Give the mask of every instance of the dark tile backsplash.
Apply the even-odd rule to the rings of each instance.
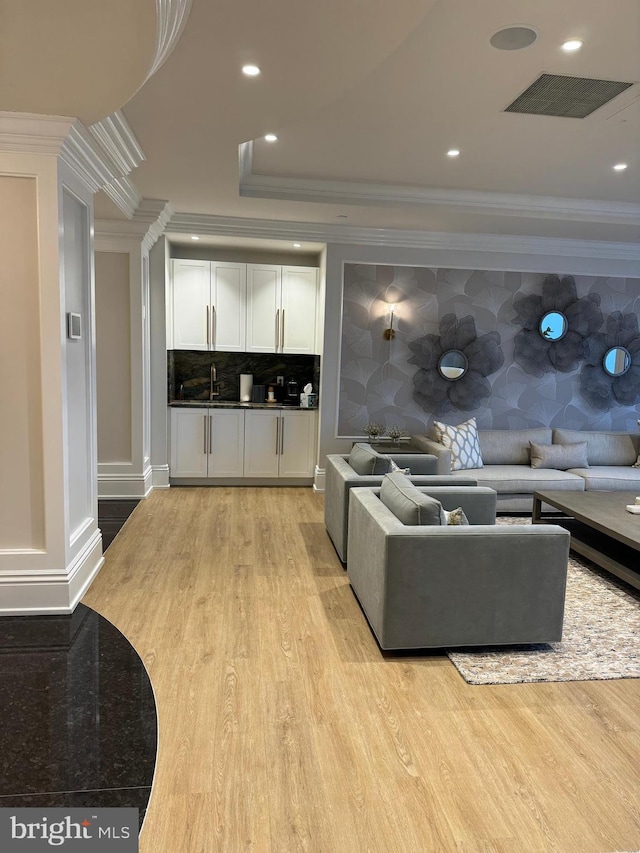
[[[219,401],[237,401],[239,397],[239,378],[242,373],[253,374],[253,384],[275,385],[279,375],[283,375],[285,383],[292,379],[298,382],[300,392],[309,381],[318,394],[320,377],[320,356],[283,354],[191,351],[187,350],[169,350],[168,355],[168,396],[169,402],[179,399],[209,399],[211,365],[215,364],[218,383]]]

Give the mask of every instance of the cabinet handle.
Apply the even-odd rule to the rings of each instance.
[[[276,312],[275,323],[275,350],[278,351],[279,339],[279,308]]]
[[[282,311],[282,315],[281,338],[281,351],[284,351],[284,345],[285,323],[285,310],[283,307]]]
[[[208,415],[209,425],[209,454],[212,454],[213,450],[212,445],[212,440],[213,426],[212,419],[213,421],[212,415]]]
[[[206,309],[206,341],[208,347],[210,344],[210,324],[209,307],[207,304]]]
[[[279,431],[280,419],[279,416],[276,420],[276,443],[275,454],[279,456]]]
[[[282,456],[284,453],[284,430],[285,424],[284,417],[280,418],[281,424],[281,433],[280,452]]]
[[[204,417],[204,424],[203,422],[204,430],[204,446],[203,450],[205,455],[207,454],[207,425],[208,417],[206,414]]]
[[[216,310],[215,305],[211,305],[211,344],[215,349],[216,343]]]

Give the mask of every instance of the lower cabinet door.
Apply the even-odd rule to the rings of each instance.
[[[170,476],[175,477],[207,477],[208,463],[209,430],[208,411],[201,409],[171,409],[171,433]]]
[[[278,477],[280,441],[280,415],[278,411],[255,410],[245,411],[244,471],[244,477]]]
[[[208,477],[242,477],[244,472],[244,445],[245,411],[232,409],[227,411],[213,410],[209,416],[210,420],[210,436],[208,466]]]
[[[280,432],[281,430],[279,465],[279,477],[310,477],[314,475],[316,416],[316,412],[293,411],[282,413]]]

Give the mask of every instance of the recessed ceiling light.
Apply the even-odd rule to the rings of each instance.
[[[301,244],[297,242],[295,242],[294,244],[293,242],[293,247],[296,248],[301,248]]]
[[[566,41],[561,45],[562,49],[566,52],[574,52],[580,49],[583,45],[583,41],[579,39],[571,39]]]
[[[199,236],[193,235],[192,234],[191,239],[196,241],[200,239]]]
[[[613,166],[614,171],[623,171],[627,169],[628,168],[628,164],[624,163],[618,163]]]
[[[242,67],[242,73],[246,76],[252,77],[260,75],[261,69],[256,65],[251,64],[247,64]]]
[[[278,137],[274,133],[269,133],[264,136],[264,139],[268,142],[273,142],[277,141]]]
[[[533,27],[522,25],[520,26],[513,26],[504,28],[495,33],[490,39],[490,43],[494,48],[507,51],[524,49],[534,43],[538,36],[537,32]]]
[[[451,149],[447,152],[447,156],[453,158],[457,157],[461,154],[459,149]]]

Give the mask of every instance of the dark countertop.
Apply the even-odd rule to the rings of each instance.
[[[190,400],[176,400],[168,403],[168,407],[191,408],[207,408],[230,409],[259,409],[284,410],[317,411],[318,406],[308,408],[304,408],[300,406],[278,403],[260,403],[250,402],[228,401]]]

